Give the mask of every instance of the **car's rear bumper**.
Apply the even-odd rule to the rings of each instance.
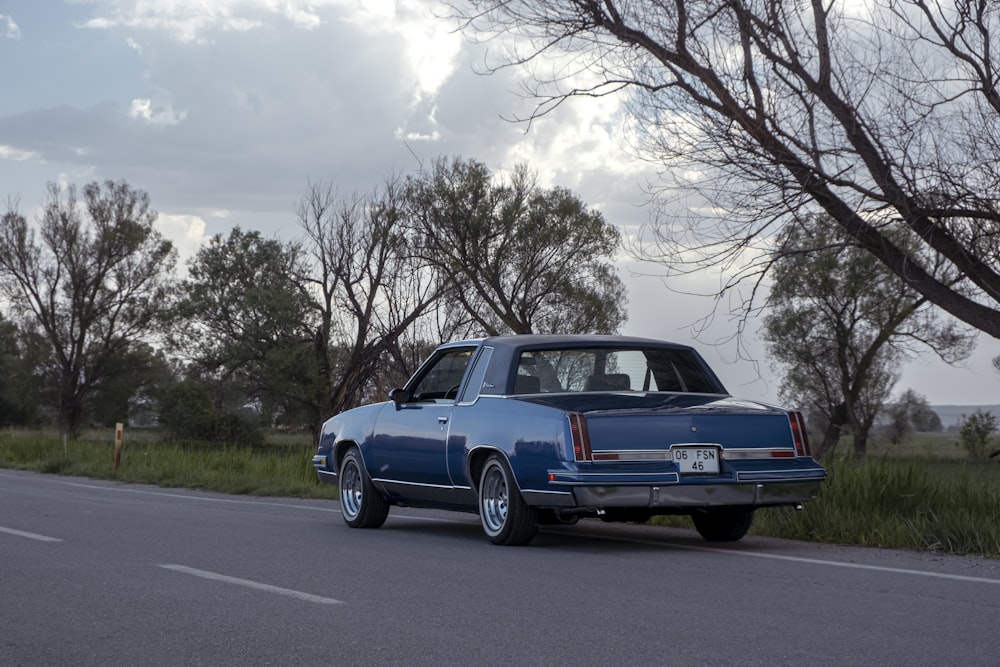
[[[674,508],[720,506],[767,506],[792,505],[815,499],[820,489],[820,481],[801,481],[795,482],[724,484],[649,486],[592,486],[578,487],[571,490],[575,506],[601,508],[612,507],[657,508]]]
[[[727,480],[693,479],[674,474],[649,475],[645,480],[638,474],[627,481],[610,475],[599,482],[590,474],[553,473],[555,483],[551,491],[521,490],[528,503],[540,506],[574,508],[637,508],[660,509],[720,506],[765,506],[796,505],[816,498],[826,473],[820,466],[811,469],[792,471],[741,471]]]

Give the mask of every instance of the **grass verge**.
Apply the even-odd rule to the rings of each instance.
[[[945,553],[1000,558],[1000,467],[994,464],[978,464],[955,461],[900,460],[884,458],[860,460],[844,458],[824,462],[829,473],[817,500],[805,504],[802,511],[789,508],[765,508],[756,513],[751,534],[827,543],[924,550]],[[654,517],[653,523],[676,526],[691,526],[688,517]]]
[[[751,534],[830,543],[912,549],[1000,558],[1000,466],[949,460],[906,460],[882,457],[858,461],[848,457],[826,462],[829,474],[817,500],[806,504],[804,512],[782,507],[758,511]],[[64,444],[55,434],[0,431],[0,467],[184,488],[195,488],[233,494],[336,499],[336,487],[318,483],[310,462],[313,446],[292,440],[256,448],[190,443],[165,443],[149,435],[126,443],[118,472],[113,469],[113,442],[91,436]],[[688,517],[654,517],[653,523],[690,527]]]
[[[336,498],[336,488],[318,482],[310,462],[315,447],[305,444],[273,445],[253,448],[195,443],[166,443],[147,438],[125,443],[118,471],[113,466],[113,442],[85,438],[65,443],[54,435],[3,430],[0,434],[0,467],[158,485],[166,487],[195,488],[225,493],[312,498]]]
[[[876,460],[837,460],[828,465],[829,476],[817,501],[808,504],[804,512],[784,508],[758,513],[756,530],[769,535],[834,543],[917,549],[1000,558],[1000,469],[996,465],[937,461],[900,461],[883,458]]]

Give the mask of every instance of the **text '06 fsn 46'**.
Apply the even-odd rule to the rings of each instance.
[[[382,526],[392,505],[477,512],[487,538],[498,544],[525,544],[534,537],[538,523],[573,523],[580,517],[597,517],[609,521],[644,521],[656,514],[690,514],[699,533],[710,541],[733,541],[744,537],[758,507],[795,506],[815,498],[826,472],[810,455],[803,420],[799,413],[730,397],[712,370],[693,348],[654,340],[614,336],[520,335],[450,343],[439,347],[401,389],[392,390],[389,401],[348,410],[326,421],[313,463],[321,480],[339,485],[343,518],[351,527],[368,528]]]

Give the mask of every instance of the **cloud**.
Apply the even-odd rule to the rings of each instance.
[[[210,236],[206,231],[206,222],[200,217],[196,215],[158,213],[156,224],[157,229],[163,236],[171,241],[178,252],[179,262],[179,267],[183,267],[189,259],[193,257]]]
[[[12,16],[0,14],[0,34],[9,39],[20,39],[22,35],[19,27]]]
[[[122,40],[142,63],[141,78],[117,86],[132,93],[88,108],[62,106],[0,118],[0,141],[39,159],[131,180],[186,209],[229,209],[238,223],[241,212],[288,214],[309,179],[331,179],[344,191],[369,189],[386,175],[418,169],[420,162],[442,154],[474,157],[499,170],[527,160],[553,182],[570,187],[586,184],[586,177],[575,173],[581,165],[593,174],[591,181],[621,187],[629,175],[622,171],[617,183],[596,174],[628,159],[615,145],[614,109],[599,105],[577,104],[573,117],[562,116],[526,134],[524,126],[500,120],[527,110],[526,102],[509,92],[518,88],[517,74],[509,69],[491,77],[473,74],[473,63],[482,61],[482,47],[465,43],[448,23],[434,16],[443,8],[425,0],[388,2],[223,0],[211,3],[191,0],[165,0],[155,3],[115,1],[94,5],[95,14],[78,23],[107,33],[89,30],[92,39]]]
[[[134,99],[129,110],[129,117],[135,119],[142,120],[154,126],[164,126],[175,125],[183,121],[187,113],[186,111],[176,112],[168,104],[162,107],[153,108],[153,103],[149,98],[143,99]]]
[[[35,152],[22,150],[6,145],[0,145],[0,160],[23,161],[31,159],[36,156]]]
[[[158,33],[182,43],[204,43],[212,41],[214,33],[263,31],[273,27],[277,18],[298,29],[313,30],[324,24],[323,13],[331,9],[345,10],[355,8],[358,14],[372,13],[376,16],[385,12],[377,8],[387,3],[369,2],[356,3],[349,0],[285,0],[281,2],[274,0],[215,0],[208,2],[201,0],[159,0],[155,2],[144,2],[140,0],[108,0],[99,7],[100,14],[79,22],[78,27],[97,30],[126,29]],[[370,9],[374,4],[376,11]]]

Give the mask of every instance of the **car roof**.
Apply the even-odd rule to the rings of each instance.
[[[491,337],[474,341],[488,345],[516,348],[533,348],[553,346],[585,347],[590,346],[659,346],[690,350],[690,346],[675,343],[656,339],[630,336],[593,334],[520,334]]]

